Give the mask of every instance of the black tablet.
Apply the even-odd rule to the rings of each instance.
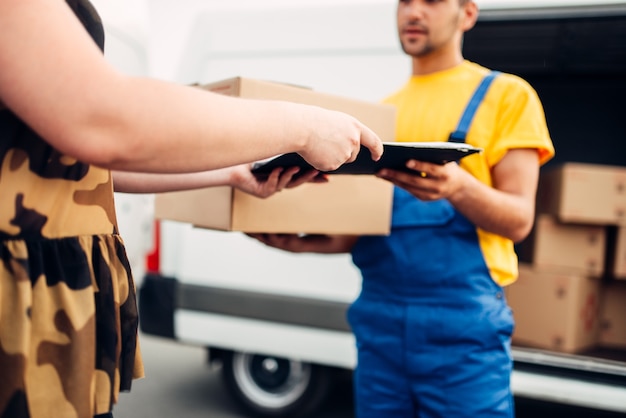
[[[324,172],[328,174],[373,174],[383,168],[387,168],[402,171],[411,171],[405,165],[408,160],[412,159],[439,164],[443,164],[454,161],[458,161],[467,156],[481,151],[482,150],[465,143],[445,142],[385,142],[383,155],[379,161],[372,161],[370,151],[364,146],[354,162],[344,164],[335,170]],[[251,171],[259,178],[267,177],[275,168],[282,167],[286,168],[296,166],[302,168],[301,172],[312,170],[312,166],[308,163],[298,153],[288,153],[254,163]]]

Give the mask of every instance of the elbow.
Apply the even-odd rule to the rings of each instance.
[[[99,143],[92,148],[96,148],[86,152],[86,162],[104,168],[112,170],[125,170],[131,165],[132,167],[132,156],[137,155],[128,145],[128,143],[124,144],[123,143],[112,146],[109,144],[106,145]]]
[[[126,160],[125,155],[133,155],[129,152],[125,152],[117,149],[103,141],[88,140],[84,140],[83,144],[78,146],[73,149],[61,150],[64,152],[82,162],[92,165],[111,170],[125,166]]]
[[[515,243],[519,243],[527,238],[533,229],[535,217],[535,206],[534,202],[528,202],[526,205],[520,206],[518,211],[516,211],[509,225],[510,227],[508,231],[507,237]]]
[[[527,238],[530,233],[530,229],[523,229],[519,228],[513,231],[512,231],[509,237],[516,244],[521,242]]]
[[[65,109],[66,117],[61,118],[57,117],[46,126],[41,127],[41,134],[54,147],[62,153],[79,161],[109,169],[122,168],[138,156],[141,150],[139,132],[134,126],[133,121],[128,112],[123,110],[112,101],[103,99],[101,94],[87,94],[81,104],[73,104]]]
[[[515,243],[519,243],[526,239],[530,234],[533,227],[533,219],[532,217],[529,219],[527,219],[520,223],[510,230],[508,238],[512,240]]]
[[[67,133],[53,145],[61,152],[82,162],[108,169],[120,169],[126,167],[133,157],[137,155],[136,144],[134,140],[124,138],[120,131],[110,127],[96,126],[87,126],[81,129],[76,127]]]

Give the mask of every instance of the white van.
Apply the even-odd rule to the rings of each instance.
[[[205,230],[174,222],[163,221],[156,224],[156,245],[148,274],[142,279],[139,301],[142,332],[208,348],[211,361],[221,361],[225,385],[250,411],[273,417],[300,416],[317,408],[330,389],[336,372],[351,372],[356,360],[355,342],[344,316],[348,306],[360,290],[360,275],[347,255],[291,254],[268,248],[240,233]],[[388,0],[263,0],[230,2],[203,0],[146,0],[150,17],[147,45],[148,74],[181,83],[209,82],[239,76],[298,84],[320,91],[376,102],[406,82],[411,64],[398,47],[395,24],[396,1]],[[626,140],[622,121],[626,105],[626,1],[477,0],[482,10],[478,26],[465,36],[465,57],[493,68],[518,74],[529,80],[541,96],[558,155],[552,163],[574,161],[626,166]],[[542,350],[514,349],[515,368],[512,383],[516,396],[626,413],[626,353],[593,353],[583,356],[564,355]]]

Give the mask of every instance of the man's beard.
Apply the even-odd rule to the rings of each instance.
[[[416,58],[424,57],[425,56],[429,54],[434,50],[433,46],[428,43],[427,43],[422,47],[418,49],[416,48],[412,48],[411,46],[407,47],[404,43],[401,43],[401,47],[404,53],[409,56]]]

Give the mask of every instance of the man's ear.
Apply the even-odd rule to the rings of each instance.
[[[460,28],[465,32],[466,32],[473,28],[476,23],[478,17],[479,11],[478,6],[475,1],[469,0],[461,7],[463,8],[461,17]]]

